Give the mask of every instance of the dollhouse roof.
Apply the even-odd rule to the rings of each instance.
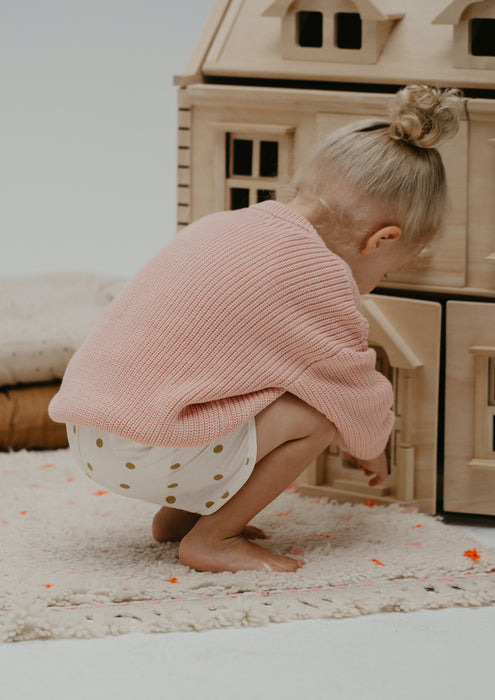
[[[352,0],[362,18],[366,20],[379,21],[383,21],[391,19],[398,19],[402,17],[404,13],[397,10],[397,3],[392,0],[376,0],[372,2],[371,0]],[[284,17],[294,3],[294,0],[274,0],[262,14],[266,17]],[[336,0],[327,0],[328,5],[334,4]]]
[[[459,22],[464,11],[470,6],[474,4],[473,0],[454,0],[448,3],[447,7],[433,20],[433,24],[438,24],[457,25]],[[475,4],[483,4],[483,2],[478,2]]]
[[[448,4],[443,0],[400,0],[404,15],[400,22],[395,22],[376,64],[334,62],[282,57],[281,40],[281,17],[291,4],[289,0],[216,0],[192,58],[183,75],[175,78],[178,85],[214,79],[217,83],[240,79],[247,80],[319,81],[339,83],[380,84],[400,85],[419,82],[433,85],[492,89],[495,82],[495,70],[490,68],[479,69],[454,67],[453,62],[453,29],[444,20],[455,21],[472,2],[457,0]],[[398,3],[393,0],[352,0],[361,12],[375,13],[374,17],[397,17]]]
[[[369,324],[369,344],[383,347],[386,351],[391,365],[396,368],[413,370],[422,367],[423,363],[414,351],[411,345],[411,339],[403,336],[398,330],[387,314],[387,300],[379,296],[364,295],[362,303],[362,307]]]

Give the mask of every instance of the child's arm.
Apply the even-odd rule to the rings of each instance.
[[[376,455],[385,449],[394,423],[394,415],[391,409],[393,402],[393,391],[390,382],[381,374],[375,370],[376,356],[374,351],[370,349],[363,351],[348,348],[335,355],[324,359],[313,364],[288,387],[288,391],[315,408],[337,427],[336,441],[340,448],[361,460],[369,460],[371,455]]]

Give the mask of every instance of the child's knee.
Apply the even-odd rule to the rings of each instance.
[[[289,393],[286,393],[256,416],[256,423],[258,446],[257,461],[276,448],[287,442],[316,435],[324,444],[327,439],[326,445],[331,443],[335,434],[334,425],[321,413],[298,397]]]
[[[316,411],[317,415],[315,418],[315,429],[313,435],[318,438],[321,437],[322,442],[326,447],[332,442],[335,436],[336,432],[335,425],[322,414]]]
[[[335,426],[327,417],[312,406],[297,397],[290,394],[285,394],[292,402],[297,411],[302,425],[304,425],[304,431],[308,437],[311,435],[324,437],[329,436],[331,442],[335,433]]]

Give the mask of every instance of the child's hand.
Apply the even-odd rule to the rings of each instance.
[[[358,466],[358,468],[363,470],[366,476],[373,476],[368,483],[371,487],[376,486],[383,482],[388,477],[388,462],[384,452],[375,458],[370,460],[364,460],[355,458],[348,455],[344,455],[342,456]]]

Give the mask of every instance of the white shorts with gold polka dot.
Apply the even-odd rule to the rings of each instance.
[[[72,453],[85,473],[103,487],[120,494],[157,504],[205,515],[215,512],[241,488],[251,474],[256,462],[257,447],[255,418],[252,418],[237,430],[206,446],[174,448],[144,445],[121,437],[84,426],[67,425],[67,432]]]

